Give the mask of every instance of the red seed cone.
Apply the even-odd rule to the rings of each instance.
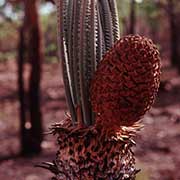
[[[138,121],[145,113],[151,106],[153,102],[159,86],[160,78],[160,60],[159,53],[156,47],[150,39],[136,35],[129,35],[124,37],[117,41],[112,49],[106,53],[99,65],[93,79],[91,86],[91,99],[92,107],[97,116],[96,121],[97,123],[101,123],[108,128],[113,127],[125,126],[129,126]]]

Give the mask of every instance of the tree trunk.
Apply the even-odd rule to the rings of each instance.
[[[20,29],[19,34],[18,55],[18,90],[19,94],[20,110],[20,127],[21,145],[22,148],[21,151],[22,154],[26,154],[26,152],[29,148],[29,133],[28,128],[27,130],[25,126],[26,124],[26,101],[24,85],[24,81],[23,76],[24,69],[23,63],[24,65],[24,57],[26,49],[25,47],[24,30],[23,25]]]
[[[129,30],[129,34],[134,34],[135,32],[136,18],[136,13],[135,11],[136,9],[135,10],[136,6],[135,8],[136,4],[135,0],[131,0],[130,9],[130,19]]]
[[[169,18],[170,30],[171,46],[171,62],[173,66],[178,67],[179,73],[180,71],[180,53],[178,47],[180,45],[179,40],[178,20],[178,16],[175,12],[175,4],[173,0],[168,0],[168,8],[167,10]]]
[[[42,132],[42,116],[40,106],[40,91],[41,69],[42,60],[43,58],[41,36],[41,32],[39,24],[37,4],[39,2],[35,0],[25,0],[24,3],[25,8],[25,12],[24,23],[20,33],[19,52],[18,69],[18,80],[19,92],[20,108],[21,130],[21,145],[22,151],[21,149],[23,155],[37,154],[37,153],[41,152]],[[23,77],[23,70],[24,54],[27,50],[27,57],[30,63],[31,67],[29,81],[28,94],[27,92],[28,98],[26,102],[25,98],[24,86]],[[24,111],[26,111],[26,103],[30,103],[28,105],[29,109],[29,113]],[[28,113],[30,117],[26,118],[26,113]],[[28,122],[28,127],[26,126]]]
[[[171,62],[173,66],[177,66],[180,67],[180,62],[179,60],[180,56],[178,52],[178,37],[177,22],[176,24],[177,19],[175,18],[177,18],[175,12],[175,5],[173,0],[168,0],[168,12],[170,28],[170,36],[171,40],[170,38],[171,44]]]
[[[37,5],[38,1],[36,0],[26,0],[25,3],[26,24],[29,25],[28,32],[28,36],[29,40],[28,45],[28,56],[30,61],[31,67],[30,77],[29,82],[29,102],[30,112],[31,132],[31,150],[35,153],[37,153],[41,151],[42,134],[42,116],[40,106],[40,93],[41,67],[43,56],[42,51],[41,36],[41,32],[39,24],[38,14],[38,10]]]

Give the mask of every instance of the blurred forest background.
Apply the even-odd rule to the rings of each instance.
[[[61,69],[57,54],[56,8],[52,0],[6,0],[0,0],[0,179],[8,180],[12,179],[21,180],[47,180],[51,177],[50,173],[38,168],[32,167],[40,162],[53,159],[56,151],[55,137],[45,135],[52,123],[58,122],[65,118],[67,109],[64,92]],[[138,34],[146,36],[152,39],[157,45],[161,53],[162,63],[162,73],[160,89],[156,102],[151,110],[143,119],[145,126],[143,130],[139,133],[135,152],[137,160],[137,166],[142,169],[141,173],[138,175],[137,180],[180,180],[180,146],[179,142],[180,138],[180,0],[117,0],[118,6],[120,24],[121,36],[128,34]]]

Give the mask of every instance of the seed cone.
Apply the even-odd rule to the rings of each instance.
[[[58,134],[58,140],[59,148],[54,165],[58,171],[57,170],[56,180],[94,180],[98,179],[107,180],[131,180],[135,179],[135,175],[139,171],[134,168],[135,161],[133,151],[132,153],[131,148],[135,143],[130,138],[135,135],[136,127],[128,129],[127,128],[123,129],[122,127],[120,134],[111,134],[111,138],[106,131],[101,125],[97,125],[85,128],[75,128],[66,124],[61,124],[53,127],[53,131]],[[70,119],[69,122],[70,125]]]
[[[159,53],[157,49],[150,39],[136,35],[129,35],[122,38],[116,42],[114,46],[110,51],[106,53],[98,67],[93,79],[91,86],[91,99],[92,107],[97,116],[101,116],[101,118],[96,117],[96,123],[101,123],[108,128],[112,126],[117,127],[124,125],[129,126],[136,122],[140,120],[141,116],[150,108],[153,102],[159,86],[160,78],[160,60]]]

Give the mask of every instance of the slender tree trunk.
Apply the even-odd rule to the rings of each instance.
[[[31,147],[33,152],[37,152],[37,153],[41,151],[42,133],[42,116],[40,106],[40,90],[41,70],[41,66],[43,57],[41,39],[41,32],[39,24],[38,11],[37,5],[38,1],[36,0],[26,0],[25,3],[26,20],[27,26],[29,23],[28,34],[29,41],[28,46],[28,54],[31,66],[31,69],[29,83],[29,98],[31,129],[31,138],[32,142]]]
[[[41,152],[42,132],[42,116],[40,106],[40,89],[41,71],[41,67],[43,56],[42,50],[41,35],[41,30],[39,24],[37,4],[39,2],[36,0],[24,0],[25,13],[24,22],[22,27],[20,31],[19,52],[18,63],[18,79],[19,93],[20,109],[21,131],[21,150],[23,155],[37,154],[37,153]],[[27,57],[30,63],[31,68],[29,80],[28,94],[28,98],[25,99],[25,94],[23,76],[23,71],[24,55],[27,51]],[[29,109],[26,108],[26,103],[30,103],[28,105]],[[30,115],[27,118],[26,114]],[[28,122],[28,127],[26,126]]]
[[[18,55],[18,90],[19,94],[20,110],[20,128],[21,146],[21,152],[22,154],[26,154],[26,150],[27,152],[29,148],[29,133],[28,128],[27,130],[25,126],[26,124],[26,102],[24,84],[23,74],[24,70],[24,57],[26,49],[25,47],[24,30],[23,25],[20,29],[19,34]]]
[[[31,67],[31,72],[29,82],[29,92],[30,112],[31,124],[32,128],[31,129],[32,133],[32,137],[33,143],[32,143],[34,151],[40,152],[41,151],[42,133],[42,116],[40,106],[40,89],[41,71],[41,67],[42,57],[41,48],[39,27],[37,26],[38,27],[34,27],[31,32],[30,43],[30,47],[29,45],[30,51],[29,50],[30,55]]]
[[[177,19],[175,18],[177,18],[175,14],[175,4],[173,0],[168,0],[168,12],[170,28],[170,36],[171,40],[170,38],[171,44],[171,61],[172,65],[180,67],[180,59],[179,61],[180,56],[178,52],[178,37],[177,22],[176,24]]]
[[[130,7],[130,19],[129,30],[129,34],[134,34],[135,32],[136,18],[136,4],[135,0],[131,0]]]

